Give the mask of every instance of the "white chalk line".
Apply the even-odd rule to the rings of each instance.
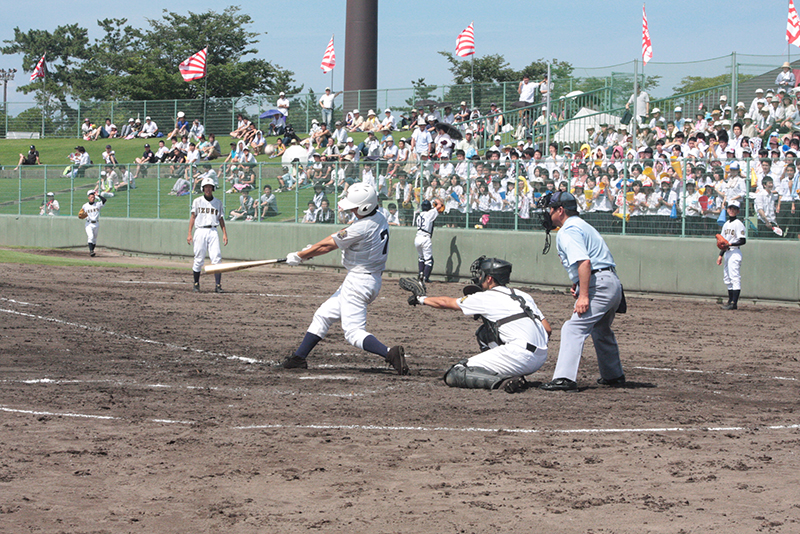
[[[20,300],[8,299],[4,297],[0,297],[0,299],[4,302],[9,302],[12,304],[18,304],[21,306],[41,306],[41,304],[32,304],[29,302],[23,302]]]
[[[734,426],[692,427],[654,427],[632,428],[589,428],[567,429],[501,428],[467,427],[438,427],[371,425],[330,425],[316,424],[300,425],[267,424],[261,425],[233,426],[232,430],[262,430],[277,429],[300,430],[358,430],[392,432],[409,432],[490,433],[529,434],[608,434],[631,433],[692,432],[726,432],[760,430],[800,430],[800,424],[774,425],[756,427]],[[89,419],[123,421],[121,417],[95,415],[91,414],[69,413],[16,409],[0,406],[0,411],[20,414]],[[193,425],[194,421],[159,419],[150,419],[146,421],[157,423]]]
[[[369,430],[392,431],[438,432],[479,433],[495,433],[538,434],[575,434],[579,433],[598,434],[631,433],[682,432],[690,432],[707,431],[711,432],[728,431],[741,431],[752,430],[751,428],[742,426],[712,427],[664,427],[642,428],[595,428],[573,429],[546,429],[494,428],[468,427],[469,428],[449,427],[390,426],[380,425],[299,425],[268,424],[264,425],[238,426],[232,428],[239,430],[286,429],[333,430]],[[790,425],[775,425],[756,428],[762,430],[787,430],[800,429],[800,423]]]
[[[130,281],[120,280],[116,283],[127,284],[142,284],[165,285],[185,285],[190,282],[176,282],[154,281]]]
[[[762,378],[755,375],[744,373],[737,373],[722,371],[711,371],[692,369],[662,368],[648,367],[638,366],[631,369],[655,371],[676,372],[704,374],[718,374],[730,376],[745,377],[749,377]],[[766,377],[773,380],[788,381],[798,381],[798,379],[793,377],[771,376],[773,377]]]
[[[9,408],[4,406],[0,406],[0,411],[11,413],[46,416],[89,419],[106,420],[114,420],[118,421],[123,419],[115,416],[106,416],[87,414],[40,411],[16,409]],[[146,421],[157,423],[178,424],[196,424],[191,421],[160,419],[150,419]]]
[[[37,319],[96,332],[153,345],[157,345],[172,349],[210,355],[214,357],[220,357],[231,360],[238,360],[247,363],[262,363],[260,360],[234,355],[203,350],[149,339],[111,331],[104,330],[100,328],[43,316],[5,309],[0,309],[0,312],[6,313],[23,317]]]

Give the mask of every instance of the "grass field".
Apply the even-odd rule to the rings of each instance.
[[[102,162],[102,154],[106,144],[111,144],[120,162],[128,165],[132,173],[137,166],[131,163],[143,152],[144,140],[120,140],[89,142],[76,139],[39,139],[35,140],[0,140],[0,161],[2,168],[0,175],[0,214],[13,214],[37,215],[46,193],[53,190],[60,205],[60,215],[76,215],[86,198],[85,193],[96,185],[101,170],[100,166],[87,170],[85,177],[73,179],[63,174],[69,163],[67,155],[73,152],[76,145],[81,144],[86,148],[93,162]],[[181,219],[187,217],[194,195],[176,197],[168,195],[176,180],[168,174],[168,168],[150,168],[146,178],[138,178],[135,190],[118,193],[107,205],[103,212],[104,216],[117,217]],[[272,186],[278,200],[279,216],[268,219],[269,222],[294,222],[296,206],[301,216],[313,194],[310,189],[293,192],[277,193],[278,183],[277,177],[284,172],[278,161],[263,155],[257,157],[257,161],[271,164],[261,167],[257,177],[258,192],[250,193],[256,198],[267,184]],[[20,153],[26,153],[31,143],[36,145],[43,167],[26,167],[24,177],[20,180],[20,174],[13,171]],[[221,186],[216,195],[221,198],[226,212],[239,207],[239,193],[229,194]],[[217,138],[224,151],[233,140],[227,136]],[[354,134],[355,143],[360,142],[367,134]],[[222,158],[215,161],[215,169],[222,162]],[[268,138],[267,143],[274,143],[276,138]]]

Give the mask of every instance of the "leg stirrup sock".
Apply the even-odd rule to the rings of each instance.
[[[389,349],[372,335],[368,335],[364,340],[362,344],[363,349],[369,352],[380,356],[386,358],[388,354]]]
[[[294,355],[302,358],[306,358],[311,351],[322,338],[307,331],[301,343],[300,347],[294,352]]]

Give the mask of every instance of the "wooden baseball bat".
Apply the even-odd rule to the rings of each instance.
[[[221,263],[213,265],[206,265],[204,268],[204,272],[208,274],[229,272],[241,270],[259,266],[286,262],[285,258],[280,259],[263,260],[242,262]]]

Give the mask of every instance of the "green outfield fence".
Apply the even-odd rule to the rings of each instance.
[[[633,170],[633,162],[621,165],[621,170],[603,180],[608,171],[594,170],[590,161],[589,172],[608,183],[610,211],[596,211],[598,197],[604,193],[604,188],[588,194],[574,187],[584,180],[566,164],[564,174],[546,171],[550,162],[544,160],[529,176],[520,160],[510,162],[493,167],[489,163],[466,163],[465,179],[452,179],[447,163],[394,163],[382,161],[339,162],[304,165],[300,164],[260,163],[245,167],[204,161],[197,167],[170,164],[67,167],[50,165],[21,167],[18,171],[5,170],[0,177],[0,215],[39,215],[46,200],[46,192],[53,192],[59,204],[58,217],[76,216],[86,199],[87,191],[100,187],[111,194],[103,211],[103,217],[126,218],[186,219],[197,192],[180,180],[193,179],[212,168],[220,185],[215,195],[222,199],[226,217],[241,205],[245,189],[257,203],[266,185],[271,187],[277,199],[277,214],[265,214],[256,207],[241,219],[243,224],[301,222],[318,183],[336,214],[338,199],[350,184],[366,180],[375,183],[381,193],[384,208],[396,205],[400,225],[410,226],[422,200],[435,197],[443,200],[447,207],[436,225],[479,231],[483,229],[521,231],[540,230],[537,200],[550,189],[571,189],[580,199],[582,216],[603,233],[610,234],[684,237],[713,236],[719,232],[718,216],[724,211],[722,199],[712,193],[710,188],[699,188],[699,194],[708,197],[705,203],[681,184],[673,188],[678,199],[675,211],[668,214],[632,209],[633,179],[658,179],[666,170],[657,163],[640,177]],[[751,171],[752,159],[741,162],[747,189],[741,213],[746,223],[748,237],[778,239],[777,235],[760,225],[754,208],[755,180]],[[786,241],[796,239],[800,233],[800,208],[793,214],[788,203],[782,203],[778,221]],[[480,188],[480,182],[491,183],[494,178],[501,180],[501,194],[495,196],[495,205]],[[671,164],[673,176],[686,176],[693,161],[675,159]],[[411,189],[398,187],[403,174]],[[333,223],[346,224],[346,220],[339,215]],[[109,187],[109,180],[118,182],[116,190]],[[120,184],[130,182],[134,176],[133,188]],[[657,197],[649,197],[652,206]]]
[[[649,62],[645,69],[636,61],[604,67],[575,67],[570,78],[552,77],[551,108],[559,125],[551,123],[551,128],[564,127],[582,107],[618,115],[632,93],[634,77],[647,88],[651,96],[651,107],[660,107],[667,121],[674,117],[674,107],[683,106],[685,117],[691,119],[700,105],[711,109],[724,94],[732,107],[741,100],[749,107],[755,87],[773,88],[775,75],[785,56],[756,56],[733,53],[727,56],[687,62]],[[235,129],[237,113],[243,113],[263,129],[268,124],[258,118],[264,111],[274,108],[277,94],[234,98],[213,98],[206,100],[64,102],[43,108],[31,102],[8,102],[0,115],[0,138],[79,137],[81,121],[86,117],[99,126],[108,118],[120,128],[131,118],[151,116],[163,132],[171,129],[178,111],[183,111],[189,119],[201,119],[207,131],[223,135]],[[380,118],[384,109],[391,109],[397,118],[408,114],[421,99],[435,101],[441,110],[444,104],[452,104],[454,111],[462,100],[486,116],[493,101],[507,114],[514,114],[514,105],[518,100],[517,81],[486,84],[430,86],[345,92],[336,99],[335,120],[342,119],[345,113],[357,107],[364,115],[373,108]],[[313,119],[320,119],[318,101],[320,93],[307,92],[290,96],[289,120],[298,132],[307,132]],[[687,93],[675,94],[674,88],[687,76],[719,77],[719,84]],[[540,101],[530,110],[534,119],[542,99],[537,95]],[[792,64],[800,68],[800,60]]]

